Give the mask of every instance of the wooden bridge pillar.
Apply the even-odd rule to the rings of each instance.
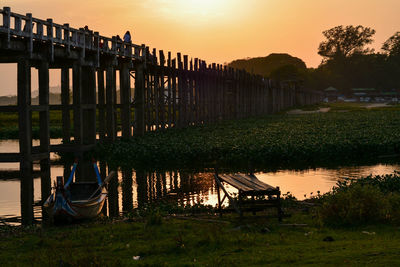
[[[106,123],[105,94],[105,93],[104,72],[104,71],[105,70],[101,69],[97,71],[97,81],[98,93],[98,97],[99,123],[99,136],[100,142],[104,141],[105,140],[106,132]]]
[[[158,93],[159,119],[160,129],[163,130],[167,127],[166,126],[165,121],[166,123],[165,115],[166,111],[166,107],[165,102],[166,104],[165,97],[165,75],[164,71],[165,59],[164,53],[161,49],[159,52],[159,80]]]
[[[71,136],[70,107],[70,95],[69,72],[69,68],[62,68],[61,71],[61,93],[62,115],[62,119],[63,139],[63,143],[65,144],[70,143]]]
[[[171,84],[172,98],[172,110],[171,108],[172,115],[171,122],[173,123],[173,127],[176,127],[177,123],[177,113],[178,109],[177,104],[177,80],[176,63],[176,59],[171,60],[172,70],[171,76],[172,80]]]
[[[183,64],[181,58],[181,54],[177,52],[177,61],[178,65],[177,76],[178,82],[177,86],[178,94],[178,108],[177,127],[179,128],[183,126],[184,120],[184,88],[183,83],[184,85],[183,70]]]
[[[83,130],[82,126],[83,122],[82,115],[82,66],[79,64],[75,63],[73,66],[73,115],[74,137],[74,144],[79,145],[83,144]]]
[[[130,76],[129,63],[122,63],[120,71],[120,92],[121,114],[122,134],[122,138],[128,139],[132,136],[131,117],[131,97]]]
[[[107,124],[106,122],[107,139],[110,143],[116,140],[116,134],[115,127],[116,129],[115,114],[115,90],[116,84],[115,75],[115,71],[114,67],[110,66],[106,68],[106,118]]]
[[[172,127],[173,119],[173,111],[172,106],[173,108],[172,102],[175,101],[172,97],[172,82],[173,76],[172,71],[173,73],[172,67],[171,56],[171,52],[168,52],[167,65],[167,90],[168,100],[167,98],[168,103],[167,110],[168,110],[166,120],[167,127],[170,128]]]
[[[183,65],[182,80],[181,78],[182,84],[182,109],[183,107],[182,114],[182,119],[183,125],[184,127],[188,125],[189,123],[190,113],[189,100],[190,102],[189,93],[189,85],[188,81],[189,77],[188,70],[188,56],[184,54],[183,59]]]
[[[39,114],[40,126],[40,153],[44,153],[45,157],[41,157],[40,163],[41,179],[41,199],[46,200],[51,193],[51,185],[50,162],[50,130],[49,99],[49,62],[41,62],[39,68],[39,104],[42,108]],[[43,212],[43,218],[45,219],[45,212]]]
[[[93,145],[96,143],[96,84],[95,71],[94,67],[82,67],[82,103],[84,107],[82,110],[82,120],[84,123],[82,126],[83,142],[84,144]]]
[[[135,119],[135,123],[134,134],[139,136],[144,135],[145,131],[145,91],[144,68],[144,64],[140,63],[136,65],[135,76],[135,89],[134,93],[135,105],[134,113]]]
[[[31,120],[32,116],[31,109],[31,69],[30,62],[26,60],[21,60],[18,62],[17,73],[17,80],[19,119],[19,147],[21,159],[20,162],[21,179],[20,184],[20,196],[21,210],[22,224],[27,225],[32,224],[34,219],[33,208],[33,203],[34,199],[33,194],[33,179],[32,174],[33,168],[31,155],[32,153],[32,137]]]

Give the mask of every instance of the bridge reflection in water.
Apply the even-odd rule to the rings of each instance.
[[[122,205],[121,209],[123,213],[131,212],[133,208],[144,208],[147,204],[159,201],[169,201],[181,205],[192,205],[201,203],[206,204],[214,204],[213,198],[216,189],[214,179],[212,173],[194,173],[186,171],[149,172],[145,171],[140,171],[124,170],[119,174],[123,175],[120,179],[121,183],[121,191],[120,193],[115,185],[110,186],[109,205],[109,215],[112,216],[119,214],[119,209],[118,204]],[[118,200],[119,196],[122,199]]]

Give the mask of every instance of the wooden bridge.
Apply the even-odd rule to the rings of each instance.
[[[92,149],[97,142],[112,142],[119,138],[119,130],[121,130],[120,138],[129,138],[135,135],[142,135],[147,131],[163,130],[173,127],[184,127],[230,119],[274,113],[294,105],[312,104],[320,101],[321,95],[311,91],[301,90],[293,83],[279,84],[259,76],[217,64],[208,64],[203,60],[176,53],[176,57],[169,52],[165,55],[163,51],[149,50],[148,46],[122,42],[115,37],[109,38],[84,28],[75,29],[66,24],[57,24],[51,19],[43,20],[35,18],[29,13],[25,15],[13,13],[9,7],[4,7],[0,12],[2,17],[0,29],[0,63],[17,63],[17,86],[18,104],[14,106],[0,106],[0,113],[19,113],[19,153],[0,153],[0,162],[20,162],[21,178],[21,212],[23,224],[30,224],[33,220],[33,192],[32,163],[40,160],[42,200],[50,194],[50,152],[67,152],[82,153]],[[61,105],[49,105],[49,69],[61,69]],[[62,115],[63,145],[50,145],[50,114],[51,110],[61,110]],[[31,105],[31,68],[37,68],[39,79],[39,105]],[[32,112],[39,112],[40,128],[40,146],[32,146]],[[120,96],[117,100],[116,77],[118,72],[120,83]],[[72,84],[69,83],[72,72]],[[72,102],[70,94],[72,88]]]

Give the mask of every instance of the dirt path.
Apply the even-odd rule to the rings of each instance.
[[[319,110],[305,111],[304,111],[300,109],[291,110],[286,113],[292,115],[306,114],[321,113],[325,113],[329,111],[330,110],[329,106],[328,108],[320,108]]]
[[[389,105],[386,103],[371,103],[373,104],[369,104],[364,107],[368,109],[374,108],[381,107],[386,107]]]

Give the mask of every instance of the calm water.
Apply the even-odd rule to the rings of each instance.
[[[109,207],[117,213],[130,210],[149,201],[162,198],[181,203],[200,203],[216,205],[217,201],[217,194],[212,173],[193,173],[186,171],[175,171],[159,173],[137,172],[130,170],[118,172],[118,182],[114,188],[110,188],[109,197]],[[400,165],[394,164],[376,164],[364,166],[345,166],[334,168],[320,168],[297,171],[284,169],[274,172],[256,173],[257,177],[264,182],[273,186],[279,186],[283,194],[290,192],[299,199],[303,199],[309,196],[312,191],[315,195],[318,190],[322,193],[329,191],[335,185],[338,180],[348,177],[355,178],[372,174],[376,175],[391,174],[396,170],[400,170]],[[5,176],[0,179],[0,218],[20,216],[20,207],[19,200],[20,184],[17,173],[14,178]],[[18,141],[0,141],[0,151],[18,152]],[[34,178],[34,201],[40,201],[40,178]],[[51,171],[52,181],[57,176],[63,174],[63,166],[52,166]],[[18,170],[19,164],[10,164],[0,164],[0,171],[9,170]],[[36,216],[40,217],[40,211],[38,207]],[[235,192],[233,188],[228,187],[228,191]],[[59,143],[61,140],[53,140],[52,143]],[[34,165],[34,169],[39,169],[39,165]],[[56,154],[50,157],[57,158]]]

